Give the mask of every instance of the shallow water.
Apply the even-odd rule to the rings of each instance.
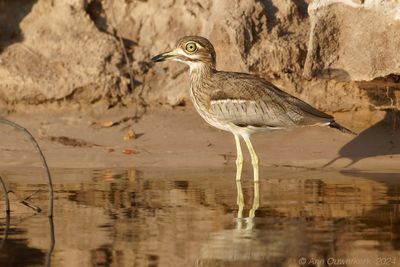
[[[0,266],[150,266],[385,266],[400,266],[400,174],[356,172],[340,173],[289,168],[268,168],[262,172],[262,178],[258,187],[251,182],[251,173],[245,173],[241,185],[245,203],[241,219],[238,219],[237,186],[234,180],[234,170],[131,170],[115,169],[93,170],[55,170],[54,177],[56,193],[54,227],[46,216],[46,185],[38,183],[38,170],[11,170],[5,173],[4,177],[9,187],[21,197],[30,195],[40,189],[29,201],[43,209],[43,213],[37,213],[17,202],[17,198],[11,195],[11,215],[8,228],[5,213],[0,213]],[[252,207],[255,189],[259,188],[260,206],[255,212],[255,218],[248,218],[249,211]],[[53,250],[51,239],[53,228],[55,241]],[[4,212],[3,201],[0,207]]]

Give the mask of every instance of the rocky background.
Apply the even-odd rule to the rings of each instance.
[[[211,39],[217,51],[217,68],[226,70],[250,72],[269,79],[287,91],[344,120],[352,122],[353,126],[370,125],[385,118],[396,127],[400,99],[400,2],[393,0],[221,0],[163,0],[0,0],[0,109],[2,114],[13,112],[28,112],[38,109],[56,109],[66,107],[94,110],[104,112],[115,106],[137,107],[138,115],[142,114],[147,106],[168,105],[185,105],[188,100],[188,74],[184,65],[171,63],[153,65],[149,60],[154,55],[171,48],[177,39],[185,35],[201,35]]]

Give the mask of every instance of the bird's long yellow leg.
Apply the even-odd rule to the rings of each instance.
[[[249,216],[250,218],[254,218],[255,217],[255,213],[258,208],[259,208],[260,202],[259,186],[259,182],[254,182],[254,194],[252,207],[250,211],[249,212]]]
[[[242,136],[248,148],[250,154],[253,167],[254,178],[254,182],[258,182],[259,180],[259,170],[258,161],[258,157],[255,152],[249,137],[250,136],[244,135]]]
[[[242,188],[241,181],[236,181],[237,191],[237,197],[238,213],[237,218],[241,219],[242,217],[243,219],[243,215],[244,201],[243,192]]]
[[[241,148],[240,140],[240,136],[235,134],[235,136],[234,134],[237,151],[236,168],[237,166],[236,175],[237,196],[238,214],[238,218],[242,218],[243,216],[244,200],[242,187],[241,182],[241,177],[243,161],[243,156]]]
[[[240,181],[241,180],[241,176],[243,163],[243,156],[241,148],[240,139],[239,135],[234,134],[236,146],[237,151],[236,166],[237,167],[236,172],[236,181]]]

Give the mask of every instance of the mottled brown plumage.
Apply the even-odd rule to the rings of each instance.
[[[281,129],[299,126],[322,124],[326,124],[332,121],[332,116],[326,114],[316,109],[304,102],[282,91],[271,83],[257,77],[248,74],[227,72],[214,72],[212,75],[204,76],[202,83],[206,83],[206,79],[214,89],[210,90],[205,90],[199,89],[203,85],[194,83],[193,90],[197,90],[209,104],[208,111],[221,121],[225,121],[241,127],[253,126],[254,127],[273,129]]]
[[[250,151],[254,168],[254,179],[258,181],[258,160],[250,141],[250,135],[257,132],[274,129],[284,129],[302,126],[325,125],[335,128],[347,133],[353,132],[336,123],[332,116],[320,111],[303,101],[281,90],[270,82],[250,74],[231,72],[217,71],[215,67],[216,63],[216,55],[212,44],[205,38],[197,36],[187,36],[180,39],[177,43],[175,49],[152,58],[153,61],[174,60],[189,64],[191,82],[190,95],[196,109],[203,118],[210,124],[216,127],[233,133],[236,141],[238,155],[237,164],[238,170],[236,179],[240,179],[242,157],[241,153],[239,137],[244,139]]]

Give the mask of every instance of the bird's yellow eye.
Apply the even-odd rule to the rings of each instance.
[[[196,43],[192,42],[190,42],[186,44],[185,49],[186,51],[190,53],[194,53],[197,49],[197,47]]]

